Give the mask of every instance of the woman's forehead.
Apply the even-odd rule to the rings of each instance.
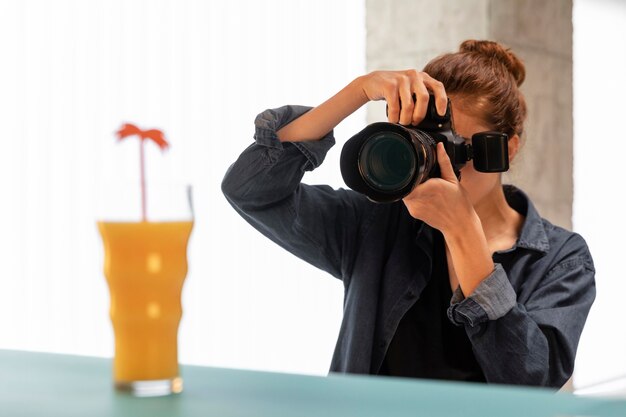
[[[469,138],[475,133],[493,130],[482,118],[467,111],[465,106],[455,106],[454,101],[452,101],[452,112],[454,129],[461,136]]]

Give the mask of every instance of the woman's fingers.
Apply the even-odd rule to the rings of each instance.
[[[413,118],[413,114],[415,105],[412,95],[411,85],[409,77],[401,77],[399,81],[399,93],[401,104],[401,108],[399,120],[399,123],[403,125],[407,125],[411,124]]]
[[[445,115],[447,107],[448,101],[447,96],[444,85],[439,81],[433,78],[429,75],[423,71],[423,82],[427,89],[433,93],[435,97],[435,101],[437,110],[437,113],[441,116]]]
[[[387,102],[388,122],[393,123],[399,123],[403,125],[417,125],[425,118],[428,107],[429,95],[434,94],[437,111],[441,116],[445,114],[448,102],[447,96],[443,84],[431,77],[426,73],[412,69],[403,71],[376,71],[367,75],[363,90],[369,100],[378,100],[383,99]]]
[[[445,149],[443,142],[439,142],[437,145],[437,157],[442,179],[453,182],[458,182],[458,178],[457,178],[453,168],[449,157]]]
[[[387,103],[387,109],[388,121],[391,123],[398,123],[400,115],[400,102],[398,93],[398,89],[394,86],[394,87],[387,90],[386,89],[384,98]]]
[[[431,178],[423,183],[416,186],[408,195],[403,198],[406,200],[411,200],[432,199],[441,192],[442,188],[446,186],[445,184],[450,182],[459,183],[448,155],[442,142],[439,142],[436,147],[437,158],[441,173],[440,178]]]
[[[422,82],[417,82],[413,84],[413,88],[415,99],[415,105],[413,111],[411,124],[417,125],[425,118],[428,107],[429,97],[429,93],[425,86]]]
[[[428,74],[424,72],[418,72],[415,70],[407,70],[406,73],[410,80],[410,87],[415,103],[413,108],[413,112],[411,120],[411,124],[416,125],[422,121],[426,115],[430,94],[434,95],[438,115],[444,115],[446,112],[448,100],[443,84],[433,78]]]

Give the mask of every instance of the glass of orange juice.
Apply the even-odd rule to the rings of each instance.
[[[108,188],[97,224],[104,245],[104,271],[110,294],[110,316],[114,332],[115,352],[113,367],[114,379],[116,388],[141,396],[156,396],[182,392],[182,379],[179,372],[177,333],[182,314],[181,293],[188,267],[187,260],[187,248],[194,221],[191,186],[155,184],[147,190],[142,211],[137,206],[138,193],[125,189],[121,192],[119,187]]]

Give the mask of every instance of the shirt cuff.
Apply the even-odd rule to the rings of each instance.
[[[280,153],[282,153],[285,144],[288,143],[296,147],[307,158],[308,162],[303,169],[309,171],[318,167],[323,161],[328,151],[335,143],[335,141],[332,130],[319,140],[315,140],[299,142],[281,142],[276,133],[279,129],[311,110],[311,107],[294,105],[288,105],[279,108],[266,110],[258,115],[255,120],[255,133],[254,138],[257,144],[268,148],[268,155],[271,161],[275,161]]]
[[[456,289],[451,299],[451,304],[447,312],[448,317],[451,322],[457,326],[466,325],[473,327],[483,322],[491,320],[496,320],[508,313],[516,304],[517,300],[516,294],[508,279],[508,277],[501,264],[495,264],[494,270],[488,277],[484,279],[469,297],[465,298],[460,288]]]

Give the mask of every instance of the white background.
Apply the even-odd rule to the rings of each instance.
[[[113,337],[108,315],[108,291],[102,272],[102,244],[96,228],[97,196],[108,180],[138,184],[138,143],[133,139],[117,144],[113,133],[124,122],[163,129],[172,146],[164,155],[152,144],[147,145],[148,182],[166,178],[192,183],[194,188],[196,220],[189,248],[190,269],[183,293],[184,314],[179,333],[180,361],[188,363],[318,374],[327,374],[342,314],[342,283],[293,257],[260,235],[234,213],[219,189],[227,168],[252,141],[254,118],[259,111],[288,103],[317,105],[365,71],[365,30],[364,1],[239,1],[119,0],[96,1],[0,0],[0,40],[2,47],[0,71],[0,182],[2,199],[0,213],[0,348],[24,349],[106,356],[113,355]],[[335,147],[320,170],[304,178],[307,182],[342,185],[338,162],[340,147]],[[358,112],[337,129],[337,137],[348,137],[365,124],[365,112]]]
[[[626,317],[624,300],[626,292],[625,255],[626,219],[624,208],[626,203],[624,182],[625,160],[622,146],[626,145],[626,137],[624,133],[626,86],[624,75],[626,71],[626,2],[615,0],[575,0],[574,6],[574,186],[573,228],[585,238],[590,248],[596,268],[597,295],[579,346],[575,379],[575,386],[583,386],[607,379],[626,376]]]
[[[97,196],[104,183],[110,180],[138,184],[137,143],[115,143],[113,132],[125,121],[164,130],[173,147],[165,154],[148,145],[148,182],[168,178],[194,185],[196,221],[189,249],[190,269],[183,293],[184,315],[179,333],[180,359],[186,363],[316,374],[327,373],[342,313],[342,284],[289,255],[252,229],[229,208],[218,187],[227,167],[252,140],[254,116],[263,109],[288,103],[316,105],[365,71],[365,9],[364,0],[230,1],[138,1],[0,0],[0,145],[0,348],[21,349],[112,356],[112,331],[108,316],[108,292],[102,273],[102,245],[96,229]],[[618,1],[576,0],[574,9],[575,173],[574,227],[588,240],[597,266],[598,296],[581,342],[577,366],[576,386],[626,374],[626,335],[622,302],[625,291],[621,242],[626,233],[623,211],[623,113],[626,25],[626,5]],[[304,178],[306,182],[342,186],[336,146],[320,169]],[[335,130],[340,142],[365,125],[364,111],[357,112]]]

